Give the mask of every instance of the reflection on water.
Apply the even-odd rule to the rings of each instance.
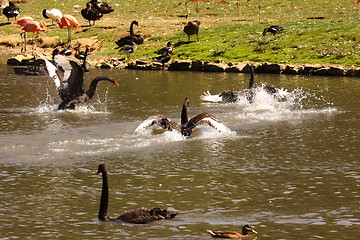
[[[212,239],[205,230],[212,229],[240,230],[241,225],[250,224],[258,231],[257,239],[300,239],[331,238],[335,235],[345,239],[357,239],[360,233],[359,194],[360,177],[358,160],[359,152],[359,111],[358,104],[360,84],[356,79],[350,78],[255,75],[256,85],[272,84],[283,88],[286,98],[279,102],[260,90],[252,105],[245,98],[234,104],[206,103],[201,101],[200,96],[205,90],[214,93],[246,87],[249,75],[216,73],[109,70],[93,70],[86,75],[85,85],[96,75],[109,75],[118,80],[120,86],[116,88],[100,84],[96,96],[87,104],[74,111],[55,111],[60,100],[52,83],[46,76],[27,77],[12,74],[12,69],[3,65],[0,72],[1,171],[0,198],[3,206],[0,210],[0,234],[3,239],[24,238],[46,239]],[[162,221],[144,225],[100,223],[97,219],[101,180],[95,173],[99,163],[107,163],[109,167],[110,198],[109,215],[114,217],[129,209],[143,206],[168,208],[181,212],[174,221]],[[190,97],[189,118],[201,112],[211,112],[232,131],[219,132],[205,125],[197,128],[192,136],[186,139],[178,133],[154,129],[138,134],[133,131],[143,120],[152,115],[161,114],[179,122],[183,97]]]

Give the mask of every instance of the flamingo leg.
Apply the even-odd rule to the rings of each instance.
[[[25,31],[22,33],[24,37],[24,41],[23,46],[21,50],[21,52],[26,52],[26,32]]]
[[[71,29],[72,28],[68,27],[68,43],[71,44],[71,39],[72,41],[71,36]]]
[[[198,11],[199,13],[198,8],[198,2],[196,2],[196,17],[198,20]]]
[[[185,17],[187,19],[189,14],[188,9],[188,4],[187,6],[188,2],[185,3],[186,8],[186,12]]]

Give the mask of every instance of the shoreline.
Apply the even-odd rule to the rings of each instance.
[[[165,64],[160,63],[147,59],[136,59],[128,60],[124,58],[118,58],[112,57],[110,58],[93,59],[88,62],[90,67],[109,69],[122,69],[145,70],[157,70],[180,71],[218,72],[231,73],[250,73],[250,65],[254,66],[255,73],[272,74],[305,75],[328,76],[351,77],[360,77],[360,67],[350,66],[346,66],[335,64],[292,64],[281,64],[265,62],[230,62],[228,63],[220,60],[215,62],[201,61],[185,60],[173,59]],[[7,59],[7,65],[14,66],[19,66],[34,65],[33,61],[33,56],[27,55],[17,55]],[[37,58],[35,65],[44,65],[43,60]]]

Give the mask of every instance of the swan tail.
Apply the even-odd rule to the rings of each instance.
[[[223,100],[221,96],[220,98],[220,94],[214,95],[213,95],[208,91],[207,91],[203,93],[204,94],[199,97],[204,101],[213,102],[222,102]]]

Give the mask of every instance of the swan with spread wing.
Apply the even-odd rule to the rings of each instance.
[[[135,132],[140,132],[147,128],[152,126],[157,125],[164,129],[171,131],[174,130],[179,132],[186,137],[191,135],[194,128],[199,125],[203,124],[207,124],[215,129],[220,132],[228,131],[228,128],[224,125],[213,115],[209,113],[204,112],[199,114],[195,116],[188,120],[187,112],[187,108],[190,104],[189,99],[185,98],[182,109],[181,118],[181,122],[180,124],[171,120],[168,118],[161,115],[152,116],[140,124],[135,130]]]
[[[68,59],[64,56],[56,54],[54,54],[52,63],[41,54],[39,52],[38,55],[45,61],[48,74],[53,80],[60,96],[62,101],[58,106],[58,110],[70,109],[74,110],[76,106],[85,102],[89,100],[94,96],[98,82],[106,80],[118,86],[118,84],[115,79],[109,77],[103,76],[99,76],[93,79],[87,91],[83,91],[84,71],[80,65],[76,62]]]

